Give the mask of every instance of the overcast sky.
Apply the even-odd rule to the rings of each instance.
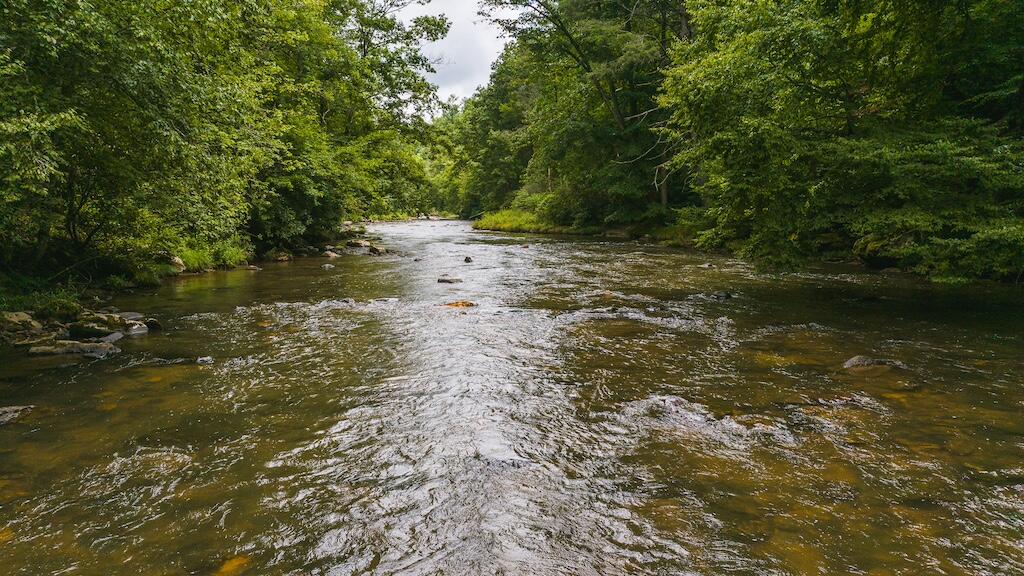
[[[430,45],[424,51],[432,58],[442,60],[435,66],[437,73],[429,77],[437,86],[440,98],[445,101],[451,94],[460,99],[471,96],[478,86],[486,84],[490,73],[491,64],[497,59],[506,41],[497,29],[478,16],[476,0],[432,0],[426,7],[414,3],[402,12],[405,19],[424,14],[445,14],[451,22],[451,28],[447,37],[441,41]]]

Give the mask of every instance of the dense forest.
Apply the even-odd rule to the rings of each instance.
[[[36,288],[102,280],[117,287],[157,281],[174,256],[196,271],[337,239],[344,221],[446,211],[472,218],[487,213],[483,227],[544,231],[622,228],[678,244],[732,252],[770,266],[793,266],[812,258],[856,259],[874,267],[898,267],[942,280],[989,279],[1020,281],[1024,268],[1024,5],[1016,0],[861,1],[857,0],[484,0],[479,7],[510,39],[486,86],[465,102],[441,105],[425,76],[433,68],[421,45],[447,34],[444,17],[399,18],[411,0],[203,0],[185,3],[157,0],[3,0],[0,40],[0,284]]]
[[[1001,0],[860,1],[856,0],[637,0],[487,0],[483,6],[513,38],[485,89],[435,123],[449,154],[436,180],[441,195],[465,216],[506,209],[484,221],[485,228],[536,229],[631,227],[677,243],[734,252],[770,266],[794,266],[810,258],[856,259],[874,267],[898,267],[946,281],[980,278],[1020,281],[1024,266],[1024,2]]]
[[[151,282],[167,272],[169,257],[179,257],[190,269],[201,270],[335,238],[344,219],[401,213],[428,202],[431,186],[419,151],[426,133],[425,112],[434,106],[434,88],[423,78],[431,65],[419,45],[444,35],[449,25],[444,18],[422,17],[405,23],[396,16],[409,0],[201,0],[193,3],[158,0],[3,0],[0,48],[0,269],[10,284],[37,277],[48,283],[104,279],[115,286]]]

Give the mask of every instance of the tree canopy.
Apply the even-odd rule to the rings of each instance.
[[[731,250],[768,265],[792,266],[810,258],[856,258],[872,266],[897,266],[941,279],[987,278],[1018,280],[1024,269],[1024,3],[998,0],[863,1],[855,0],[711,0],[611,2],[596,0],[487,0],[483,8],[513,39],[485,88],[438,124],[456,153],[439,183],[463,214],[512,208],[534,213],[543,221],[573,226],[670,225],[669,238],[703,248]]]

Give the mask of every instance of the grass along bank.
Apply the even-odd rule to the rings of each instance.
[[[542,220],[538,215],[524,210],[512,209],[507,209],[488,213],[473,223],[473,228],[477,230],[509,232],[552,234],[566,234],[587,235],[600,234],[601,230],[595,227],[582,228],[558,225]]]

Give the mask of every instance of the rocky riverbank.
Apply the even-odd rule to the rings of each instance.
[[[140,337],[162,328],[159,321],[134,312],[123,312],[110,308],[97,311],[84,310],[66,321],[55,319],[38,319],[28,312],[0,312],[0,340],[12,346],[26,350],[30,356],[78,355],[95,358],[102,358],[121,352],[115,343],[127,337]]]

